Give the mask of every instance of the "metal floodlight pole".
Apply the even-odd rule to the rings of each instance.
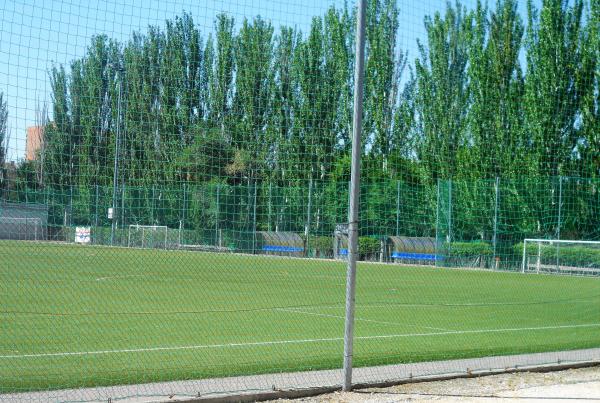
[[[111,246],[114,245],[115,232],[116,228],[116,207],[118,172],[119,142],[120,143],[121,114],[122,86],[122,67],[116,65],[118,77],[118,87],[117,118],[117,126],[115,144],[115,150],[113,176],[113,185],[112,208],[111,244]]]
[[[354,324],[356,274],[356,265],[358,250],[358,231],[359,209],[360,183],[361,134],[362,130],[364,62],[365,44],[365,24],[366,0],[357,0],[357,9],[355,62],[353,128],[350,197],[349,206],[348,261],[346,291],[346,303],[343,370],[344,374],[343,391],[350,391],[352,387],[353,332]]]

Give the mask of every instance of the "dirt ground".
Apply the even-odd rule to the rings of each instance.
[[[587,402],[600,401],[600,367],[596,367],[544,373],[519,373],[498,375],[473,378],[400,385],[388,388],[359,390],[349,393],[339,392],[316,397],[293,400],[282,400],[278,402],[299,402],[340,403],[375,402],[496,402],[501,401],[520,402]]]

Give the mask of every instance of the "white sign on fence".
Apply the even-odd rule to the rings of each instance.
[[[85,244],[89,244],[91,241],[91,228],[89,227],[76,227],[75,236],[75,243]]]
[[[111,206],[109,209],[108,207],[108,211],[107,218],[109,219],[113,219],[113,209]]]
[[[334,232],[336,236],[344,235],[348,235],[349,229],[349,225],[346,223],[342,223],[344,224],[336,224],[335,228],[335,232]]]

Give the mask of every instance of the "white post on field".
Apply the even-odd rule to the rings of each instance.
[[[538,242],[538,249],[536,267],[536,273],[538,274],[540,273],[541,255],[541,244],[542,243]]]
[[[527,239],[525,239],[523,243],[523,247],[522,266],[522,273],[525,273],[525,268],[527,263],[526,258],[527,243]]]
[[[350,391],[352,386],[353,331],[354,327],[355,294],[356,278],[356,265],[358,250],[358,228],[359,212],[361,144],[363,101],[364,60],[365,46],[365,24],[366,0],[357,0],[356,43],[355,60],[353,128],[350,195],[349,208],[349,218],[348,261],[346,291],[346,303],[343,370],[344,374],[343,385],[343,391]]]

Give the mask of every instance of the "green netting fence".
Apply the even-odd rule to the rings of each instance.
[[[244,252],[257,253],[256,231],[295,232],[305,240],[306,256],[332,257],[332,238],[337,224],[347,222],[348,183],[310,181],[293,185],[284,185],[266,181],[242,184],[213,183],[201,184],[183,184],[177,188],[157,185],[138,187],[121,184],[115,191],[112,186],[45,188],[41,189],[21,188],[5,192],[3,199],[8,202],[45,205],[48,209],[48,239],[71,242],[76,226],[92,226],[92,243],[110,245],[113,220],[115,229],[112,244],[127,246],[131,225],[167,227],[167,246],[173,248],[194,245]],[[516,269],[520,258],[514,247],[527,238],[590,240],[600,239],[600,180],[568,177],[537,177],[533,178],[476,180],[439,180],[434,183],[417,184],[394,180],[363,183],[361,190],[361,235],[364,248],[375,249],[364,253],[365,258],[378,259],[379,247],[373,240],[383,241],[390,236],[435,237],[437,247],[435,264],[445,266],[474,266],[502,269]],[[117,206],[112,219],[108,217],[108,211],[113,205]]]

